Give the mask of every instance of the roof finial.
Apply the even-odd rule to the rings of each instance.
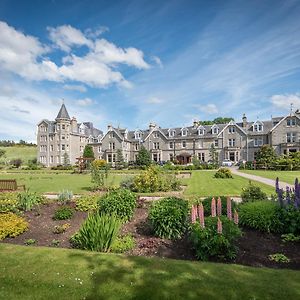
[[[293,103],[290,103],[290,115],[292,115],[293,111]]]

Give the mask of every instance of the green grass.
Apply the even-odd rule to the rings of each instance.
[[[13,159],[17,159],[18,158],[22,159],[23,162],[27,164],[28,160],[33,159],[37,157],[37,148],[33,146],[12,146],[10,147],[0,147],[1,150],[2,148],[5,152],[5,155],[1,157],[0,161],[3,162]]]
[[[191,178],[187,179],[182,179],[183,183],[187,184],[187,188],[185,191],[185,195],[192,196],[190,195],[201,196],[219,195],[232,196],[238,196],[241,194],[242,188],[246,187],[249,183],[249,180],[245,178],[239,176],[233,175],[233,179],[218,179],[213,177],[216,171],[193,171]],[[274,188],[270,186],[257,182],[252,182],[261,187],[263,191],[269,194],[274,194]]]
[[[41,193],[50,192],[59,192],[63,190],[70,190],[74,193],[85,193],[90,191],[93,185],[91,182],[91,174],[74,174],[49,171],[50,172],[45,173],[35,172],[35,171],[30,173],[26,172],[18,173],[8,173],[0,172],[0,179],[16,179],[19,186],[25,184],[26,188],[30,188],[30,191]],[[130,176],[125,174],[120,175],[116,174],[110,174],[108,178],[108,184],[111,186],[119,186],[120,182],[126,177]]]
[[[290,184],[294,184],[296,178],[298,178],[300,181],[300,171],[279,171],[259,170],[240,170],[240,171],[245,173],[259,176],[275,180],[277,176],[278,178],[279,176],[280,181],[285,182]]]
[[[300,271],[278,270],[263,268],[254,268],[237,265],[210,263],[205,263],[152,258],[134,257],[112,254],[103,254],[74,250],[12,245],[1,243],[0,248],[0,299],[7,299],[95,299],[145,299],[149,300],[154,299],[229,299],[233,300],[248,299],[266,300],[271,299],[300,299]]]

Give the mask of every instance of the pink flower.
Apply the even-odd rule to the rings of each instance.
[[[239,218],[238,213],[235,209],[234,214],[234,222],[237,226],[239,222]]]
[[[216,203],[215,198],[212,198],[211,207],[211,216],[214,217],[216,216]]]
[[[222,234],[222,223],[219,217],[218,216],[217,229],[218,234]]]
[[[232,220],[232,208],[231,201],[230,197],[227,197],[227,216],[229,220]]]
[[[198,212],[200,224],[203,229],[205,226],[204,211],[203,205],[201,202],[199,206],[198,204]]]
[[[194,223],[196,222],[196,218],[195,207],[196,206],[192,205],[191,214],[191,222]]]
[[[220,197],[218,197],[217,204],[217,215],[220,216],[222,215],[222,203]]]

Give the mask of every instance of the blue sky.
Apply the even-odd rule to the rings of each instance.
[[[238,122],[244,112],[250,120],[269,119],[271,115],[275,116],[288,114],[291,102],[295,108],[300,108],[300,1],[261,1],[194,1],[190,0],[158,1],[65,1],[1,0],[0,5],[0,119],[0,139],[35,140],[36,125],[42,118],[55,119],[63,98],[71,116],[77,116],[78,121],[93,121],[95,126],[105,131],[107,124],[135,129],[147,127],[149,122],[155,122],[163,127],[190,125],[194,119],[203,120],[223,116],[234,117]]]

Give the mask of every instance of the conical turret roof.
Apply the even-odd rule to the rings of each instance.
[[[56,118],[57,119],[66,119],[70,120],[70,117],[66,108],[64,104],[63,103],[58,114]]]

